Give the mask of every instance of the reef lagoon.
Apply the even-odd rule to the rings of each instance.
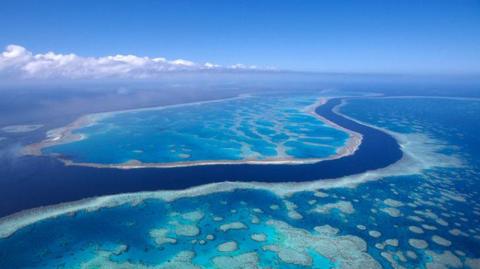
[[[402,154],[383,166],[356,173],[330,178],[280,182],[260,181],[263,176],[260,172],[254,181],[232,179],[225,182],[209,182],[181,190],[148,191],[106,195],[29,210],[7,216],[0,220],[0,268],[480,268],[480,204],[478,191],[480,182],[480,130],[479,126],[480,104],[479,99],[420,97],[358,97],[336,99],[335,110],[349,120],[386,134],[396,142]],[[269,169],[307,169],[316,164],[273,164]],[[347,134],[322,124],[318,126],[331,135],[338,134],[342,139],[338,146],[344,145]],[[316,96],[298,107],[306,107],[316,100]],[[105,168],[85,167],[81,169],[109,170]],[[115,159],[117,163],[123,163],[126,159]],[[298,178],[309,178],[303,174],[297,174]],[[319,164],[336,160],[323,160]],[[354,154],[342,158],[353,158]]]
[[[48,139],[31,148],[45,154],[54,155],[70,163],[94,166],[123,167],[156,167],[183,166],[218,163],[296,163],[315,162],[327,158],[336,158],[353,153],[360,142],[361,136],[327,121],[322,121],[314,111],[319,104],[326,101],[316,94],[312,92],[310,95],[294,94],[283,96],[261,95],[243,95],[235,98],[186,104],[92,114],[84,116],[65,127],[49,131]]]

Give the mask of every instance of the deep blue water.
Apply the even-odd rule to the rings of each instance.
[[[249,181],[278,182],[293,181],[298,182],[341,177],[384,167],[398,160],[403,156],[395,139],[382,131],[357,123],[333,112],[333,108],[340,103],[341,99],[332,99],[315,112],[343,127],[359,133],[363,135],[363,141],[355,154],[338,159],[322,161],[318,163],[289,165],[263,165],[247,164],[195,166],[191,167],[130,169],[125,170],[67,166],[56,160],[48,157],[27,157],[13,169],[6,171],[6,178],[15,179],[0,182],[6,187],[0,187],[0,196],[3,201],[0,205],[0,217],[25,209],[95,196],[110,194],[163,189],[182,189],[209,183],[227,181]],[[30,195],[18,195],[27,193]]]
[[[93,261],[108,263],[128,263],[138,268],[142,265],[165,264],[181,251],[188,250],[197,254],[188,262],[205,267],[213,267],[215,257],[223,255],[237,256],[244,253],[257,252],[258,264],[284,268],[307,268],[282,261],[276,252],[263,249],[266,245],[287,246],[285,233],[279,227],[266,223],[270,220],[285,222],[292,229],[302,229],[304,236],[318,236],[313,227],[327,224],[338,229],[339,233],[328,238],[328,243],[339,242],[339,236],[353,236],[367,243],[367,254],[386,268],[394,268],[395,264],[410,268],[425,268],[429,265],[450,268],[474,268],[480,257],[480,203],[479,199],[480,161],[480,102],[469,100],[409,99],[356,99],[340,109],[342,113],[361,121],[404,134],[409,139],[435,151],[416,152],[419,162],[425,162],[426,169],[419,174],[399,176],[386,175],[380,180],[361,184],[354,188],[321,189],[322,193],[300,192],[282,198],[269,191],[249,190],[213,194],[192,198],[184,198],[170,202],[159,200],[147,200],[137,205],[126,205],[92,212],[83,211],[40,222],[23,229],[6,239],[0,239],[0,268],[53,268],[57,267],[78,268],[82,264],[89,268],[95,268]],[[95,194],[160,188],[190,183],[174,178],[167,182],[163,176],[173,174],[155,174],[155,169],[143,169],[136,171],[64,167],[57,161],[47,158],[32,158],[21,164],[26,167],[9,171],[17,179],[10,189],[2,188],[2,206],[7,214],[17,208],[28,208],[36,204],[47,204],[64,199],[71,200]],[[372,134],[372,155],[360,155],[355,164],[368,166],[370,158],[386,165],[389,151],[380,142],[382,131],[379,138]],[[312,259],[311,267],[324,268],[332,265],[325,256],[318,253],[307,246],[294,246],[297,251],[308,253]],[[150,234],[152,229],[165,228],[169,230],[168,236],[178,239],[176,244],[158,245]],[[315,169],[300,168],[301,173],[291,174],[269,172],[272,178],[306,180],[316,173]],[[199,234],[194,236],[175,235],[173,221],[200,227]],[[320,108],[328,110],[318,112],[336,122],[351,124],[349,120],[332,113],[331,108],[341,100],[337,99]],[[316,207],[348,201],[354,212],[343,212],[338,205],[326,213],[315,211]],[[240,220],[249,228],[222,232],[219,225]],[[240,249],[223,254],[217,250],[218,244],[234,240]],[[197,210],[203,211],[204,216],[198,222],[182,219],[183,214]],[[287,201],[296,205],[296,210],[304,218],[298,219],[288,216]],[[410,244],[409,239],[424,240],[428,246],[424,249],[417,249]],[[255,242],[249,237],[254,233],[261,233],[267,236],[267,242]],[[462,161],[463,167],[449,166],[448,156]],[[201,170],[190,170],[190,174],[202,178],[208,176]],[[432,236],[438,236],[448,241],[448,246],[436,243]],[[398,246],[384,245],[387,239],[398,239]],[[360,168],[346,165],[338,168],[350,172]],[[399,216],[392,216],[387,212],[393,208],[399,211]],[[402,205],[392,206],[387,199],[398,201]],[[252,223],[252,214],[260,219],[260,223]],[[214,234],[216,239],[209,241],[205,238],[209,234]],[[128,176],[136,179],[134,183],[126,184]],[[371,231],[379,231],[380,237],[370,236]],[[352,128],[366,128],[353,122]],[[215,221],[213,216],[222,216],[223,220]],[[56,169],[56,175],[49,174],[50,169]],[[263,213],[255,212],[255,208],[261,208]],[[119,246],[128,246],[119,252]],[[198,240],[205,240],[206,244],[200,244]],[[235,171],[242,175],[244,169]],[[279,209],[270,208],[274,203]],[[33,179],[32,174],[41,176]]]
[[[213,269],[218,256],[237,256],[255,252],[258,265],[279,268],[323,268],[336,267],[350,268],[338,251],[334,260],[328,259],[328,250],[341,243],[343,236],[354,237],[366,243],[368,248],[363,253],[387,269],[399,266],[413,268],[478,268],[480,253],[480,201],[479,197],[480,177],[480,101],[425,99],[355,99],[341,109],[342,113],[361,121],[403,134],[408,141],[421,143],[425,149],[417,152],[417,163],[426,168],[418,174],[395,176],[386,174],[380,180],[364,183],[352,188],[336,188],[298,192],[284,198],[266,190],[240,190],[179,199],[169,202],[157,199],[150,199],[134,205],[128,204],[92,212],[84,211],[39,222],[21,230],[8,238],[0,240],[0,268],[53,268],[57,267],[78,268],[82,265],[88,268],[95,268],[95,262],[137,267],[169,264],[180,251],[189,251],[196,255],[184,263]],[[309,266],[296,265],[282,260],[279,253],[265,248],[272,245],[282,248],[289,246],[290,256],[308,254],[311,258]],[[175,244],[158,244],[151,235],[152,229],[167,228],[167,236],[177,240]],[[177,223],[199,227],[198,234],[193,236],[177,235]],[[295,241],[307,240],[310,244],[292,245],[278,221],[285,224],[291,232],[298,232]],[[321,236],[314,228],[326,224],[339,230],[337,235]],[[239,249],[229,252],[221,252],[216,248],[219,244],[235,240]],[[247,228],[222,232],[221,224],[242,222]],[[359,252],[350,245],[341,249],[346,257],[358,257]],[[200,211],[204,214],[198,221],[185,218],[187,212]],[[266,242],[258,242],[251,239],[251,235],[260,233],[266,236]],[[314,237],[316,243],[325,242],[328,247],[312,249],[313,244],[309,237]],[[409,242],[413,239],[424,241],[425,248],[416,248]],[[290,216],[292,203],[302,219]],[[215,236],[213,240],[206,239],[210,233]],[[389,239],[397,243],[386,244]],[[439,236],[443,241],[433,240]],[[463,163],[459,168],[456,161]],[[337,101],[328,104],[333,106]]]

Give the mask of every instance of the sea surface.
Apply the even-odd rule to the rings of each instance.
[[[236,98],[211,102],[195,103],[184,105],[94,114],[83,118],[88,118],[87,126],[73,130],[73,134],[84,138],[78,141],[56,144],[43,149],[43,153],[55,155],[77,163],[105,164],[120,164],[135,161],[146,165],[153,163],[167,164],[172,163],[191,163],[219,161],[242,161],[320,159],[335,155],[340,148],[344,147],[349,136],[346,132],[332,128],[313,115],[313,107],[320,97],[317,93],[305,94],[240,96]]]
[[[225,189],[195,187],[200,191],[176,191],[132,194],[116,203],[97,204],[31,224],[0,240],[0,268],[381,268],[480,268],[480,121],[480,100],[474,99],[406,98],[365,98],[347,99],[345,104],[338,109],[344,115],[361,123],[377,127],[395,137],[404,153],[403,158],[388,166],[338,179],[311,181],[308,185],[285,183],[251,184],[251,186]],[[304,188],[292,188],[300,185]]]
[[[361,137],[361,143],[357,149],[353,148],[344,156],[339,156],[318,162],[304,162],[302,158],[298,164],[282,163],[250,163],[240,162],[233,164],[209,164],[190,166],[185,165],[172,167],[132,169],[101,168],[72,165],[66,165],[54,156],[21,156],[1,167],[7,180],[0,181],[1,185],[6,187],[0,188],[0,216],[5,216],[26,209],[72,201],[95,196],[153,190],[180,190],[201,185],[231,181],[254,182],[306,182],[343,177],[385,167],[394,163],[401,159],[403,154],[400,146],[392,135],[345,117],[333,111],[345,98],[339,98],[339,93],[324,96],[332,97],[326,103],[316,108],[315,113],[343,128],[358,133]],[[320,128],[318,134],[321,138],[324,134],[324,128]],[[310,94],[318,97],[318,91]],[[288,94],[298,96],[296,92]],[[215,151],[215,147],[210,150]]]

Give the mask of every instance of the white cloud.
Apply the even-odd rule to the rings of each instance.
[[[224,70],[257,70],[257,66],[248,66],[240,64],[224,67],[209,62],[203,63],[197,63],[183,59],[169,60],[159,57],[155,58],[145,57],[141,57],[134,55],[119,55],[99,57],[84,57],[73,54],[58,54],[53,52],[49,52],[44,54],[34,54],[21,46],[15,45],[8,45],[0,55],[0,76],[5,77],[11,77],[27,79],[42,79],[49,78],[72,79],[120,78],[154,78],[159,75],[167,72],[180,71]]]
[[[209,69],[213,68],[217,68],[221,66],[208,62],[207,61],[204,65],[205,67]]]
[[[190,61],[181,59],[179,59],[169,62],[174,65],[183,66],[195,66],[195,63],[194,63]]]

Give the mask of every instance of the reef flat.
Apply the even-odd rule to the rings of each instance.
[[[168,202],[187,197],[194,197],[221,192],[230,192],[240,189],[249,189],[270,191],[281,197],[287,197],[296,193],[316,189],[354,188],[360,184],[381,179],[385,177],[398,177],[421,173],[426,170],[436,168],[459,168],[463,167],[461,160],[454,156],[450,156],[440,153],[446,149],[442,142],[417,134],[403,134],[385,130],[383,131],[388,132],[398,140],[404,153],[401,160],[385,168],[375,170],[364,173],[333,179],[326,179],[304,182],[289,182],[279,183],[257,182],[234,182],[230,181],[206,184],[182,190],[129,193],[88,198],[73,202],[69,202],[26,210],[4,217],[0,219],[0,238],[10,236],[17,230],[36,222],[65,214],[72,214],[78,211],[95,211],[104,207],[110,208],[130,203],[137,204],[148,199],[160,199]],[[345,212],[352,212],[351,202],[339,202],[339,204],[327,204],[314,208],[317,212],[322,213],[334,208],[341,208]],[[386,211],[395,209],[401,203],[395,200],[386,199],[385,203],[391,206],[381,210]],[[290,217],[300,215],[295,210],[295,205],[286,204]],[[315,197],[327,197],[328,195],[321,192],[315,192]]]
[[[335,159],[352,154],[361,142],[361,135],[339,126],[314,113],[315,108],[326,101],[315,95],[268,96],[242,96],[230,99],[196,103],[85,115],[67,126],[49,131],[46,140],[40,143],[28,146],[24,152],[37,155],[44,154],[58,157],[66,163],[101,168],[108,167],[119,168],[172,167],[217,164],[249,163],[256,164],[281,164],[312,163],[328,159]]]
[[[78,166],[65,166],[45,157],[33,157],[29,159],[36,168],[34,177],[32,177],[28,186],[14,182],[10,183],[8,187],[10,191],[5,193],[5,198],[12,202],[5,208],[0,207],[0,216],[8,215],[25,209],[77,200],[90,197],[109,194],[156,190],[161,189],[165,190],[172,189],[178,190],[218,182],[233,181],[273,183],[278,182],[290,182],[294,189],[301,188],[315,180],[325,179],[325,185],[328,179],[336,179],[340,182],[350,175],[381,169],[402,159],[403,154],[397,141],[390,133],[348,118],[333,110],[342,103],[343,98],[332,98],[315,109],[316,114],[340,128],[351,130],[362,135],[362,142],[354,152],[350,155],[313,163],[291,164],[222,164],[160,168],[126,169],[94,168]],[[24,192],[31,193],[28,198],[12,194]],[[306,102],[308,113],[312,113],[312,103]],[[49,191],[53,184],[56,189],[61,189],[62,193]],[[97,178],[102,178],[102,185],[98,184]],[[35,192],[29,192],[26,188],[34,188]],[[304,184],[298,184],[293,182],[307,182]]]
[[[0,265],[7,268],[14,267],[48,268],[62,266],[72,268],[118,267],[123,268],[305,268],[478,268],[480,261],[480,239],[479,164],[479,139],[476,113],[464,113],[464,121],[458,123],[452,115],[467,110],[480,112],[480,102],[469,100],[432,101],[431,99],[393,99],[349,100],[340,107],[336,106],[345,116],[365,126],[375,126],[397,140],[403,153],[400,160],[386,167],[340,178],[305,182],[270,183],[266,182],[232,182],[214,183],[177,191],[159,191],[105,196],[27,211],[0,220]],[[407,106],[411,109],[398,114],[398,110]]]

